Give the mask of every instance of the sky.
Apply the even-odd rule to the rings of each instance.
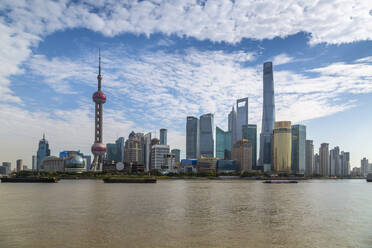
[[[11,161],[14,168],[16,159],[21,159],[31,168],[31,159],[44,132],[54,156],[65,150],[79,150],[88,154],[94,139],[94,105],[91,97],[97,87],[98,48],[102,55],[102,89],[107,96],[104,112],[103,141],[111,144],[119,137],[127,138],[130,132],[150,132],[158,137],[160,128],[168,128],[168,142],[171,148],[179,148],[185,155],[185,129],[187,116],[214,113],[216,126],[227,129],[227,115],[238,98],[249,97],[249,124],[257,124],[260,133],[262,112],[262,64],[267,61],[273,61],[276,113],[276,120],[290,120],[294,124],[304,124],[307,128],[307,139],[313,139],[315,153],[322,142],[329,143],[331,148],[337,146],[351,154],[351,167],[358,166],[363,157],[372,158],[372,0],[341,0],[313,1],[293,0],[277,1],[259,0],[165,0],[139,1],[91,0],[85,1],[1,0],[0,8],[0,161]]]

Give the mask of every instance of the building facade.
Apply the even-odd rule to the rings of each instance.
[[[231,142],[231,147],[238,141],[237,136],[237,114],[234,109],[234,106],[233,106],[231,111],[228,116],[228,131],[231,132],[231,137],[232,135]]]
[[[342,151],[340,155],[341,165],[341,175],[342,177],[346,177],[350,175],[350,154],[351,153]]]
[[[329,176],[329,144],[327,143],[322,143],[320,148],[319,149],[319,175],[326,177]]]
[[[165,166],[165,161],[166,155],[170,153],[170,149],[168,145],[162,145],[158,144],[160,145],[154,145],[152,146],[151,157],[151,163],[152,169],[162,170],[167,169]]]
[[[305,174],[306,176],[310,176],[313,175],[314,165],[314,149],[313,140],[306,140],[306,163]]]
[[[46,157],[50,156],[50,152],[49,145],[48,141],[45,139],[45,135],[43,135],[43,137],[39,142],[39,144],[37,152],[37,171],[40,171],[42,168],[42,163],[45,157]]]
[[[163,128],[161,129],[160,130],[160,144],[163,145],[167,145],[167,129]]]
[[[142,145],[143,138],[143,134],[141,133],[135,133],[133,130],[129,135],[127,140],[125,141],[124,152],[124,159],[126,163],[131,164],[131,163],[140,165],[144,165],[143,157],[143,143]]]
[[[43,162],[43,171],[48,172],[64,172],[65,170],[65,158],[61,158],[53,156],[48,156],[50,157],[46,157]]]
[[[329,168],[329,176],[340,176],[341,174],[341,164],[340,155],[340,151],[339,147],[334,147],[334,149],[330,150]]]
[[[187,118],[186,129],[186,159],[196,159],[200,156],[199,149],[199,122],[198,118],[192,116],[188,116]]]
[[[173,149],[172,148],[171,153],[175,155],[175,162],[178,163],[182,160],[180,160],[180,155],[181,151],[178,149]]]
[[[242,140],[243,138],[242,132],[242,128],[244,125],[248,125],[248,98],[241,98],[243,99],[238,99],[236,104],[237,110],[237,128],[236,126],[237,134],[237,140]]]
[[[199,136],[200,134],[199,142],[199,146],[200,156],[203,157],[214,157],[214,115],[210,113],[202,115],[201,114],[199,121],[199,130],[200,128]]]
[[[314,164],[313,175],[320,175],[320,157],[318,153],[314,155]]]
[[[273,69],[272,62],[265,62],[263,66],[263,105],[262,126],[262,130],[260,136],[260,165],[265,169],[263,170],[267,170],[272,167],[273,160],[272,156],[273,156],[272,148],[273,146],[272,142],[273,136],[272,137],[273,132],[275,117],[275,111],[274,90]]]
[[[144,155],[144,169],[145,171],[149,171],[151,168],[151,146],[152,148],[151,141],[151,132],[150,132],[144,135],[143,153]]]
[[[243,139],[247,139],[252,145],[252,169],[254,170],[258,170],[257,163],[257,125],[253,124],[249,124],[247,125],[243,125],[242,127],[242,131]]]
[[[292,142],[291,121],[279,121],[274,123],[273,140],[273,162],[275,171],[281,173],[291,173],[291,163],[292,159],[291,155],[292,149]]]
[[[212,172],[216,172],[216,167],[218,159],[211,157],[199,157],[197,161],[196,169],[198,173],[203,173],[207,172],[211,173]]]
[[[306,126],[302,125],[292,125],[292,159],[291,163],[292,169],[292,173],[299,174],[305,174],[306,166]]]
[[[236,160],[237,168],[238,172],[243,172],[252,170],[252,145],[248,140],[244,139],[239,141],[238,141],[233,145],[232,152],[232,160]]]
[[[223,131],[222,129],[217,126],[216,129],[216,157],[220,159],[227,159],[227,160],[231,159],[231,132],[227,131],[228,132]]]
[[[361,176],[366,177],[369,171],[369,163],[367,158],[366,160],[365,156],[361,161]]]
[[[24,160],[20,159],[16,161],[16,169],[17,173],[18,173],[23,170],[23,161]]]

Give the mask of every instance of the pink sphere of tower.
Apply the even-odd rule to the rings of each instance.
[[[100,91],[97,91],[94,93],[92,97],[94,102],[98,103],[102,103],[102,104],[106,102],[106,96],[103,92],[99,90]]]
[[[104,155],[106,151],[106,146],[102,143],[94,143],[91,148],[92,153],[95,155]]]

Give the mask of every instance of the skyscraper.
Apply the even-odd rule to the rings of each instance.
[[[178,149],[173,149],[172,148],[171,153],[175,155],[175,161],[173,162],[180,162],[180,150]]]
[[[341,176],[345,177],[350,175],[350,154],[351,153],[342,151],[340,156],[341,164]]]
[[[16,162],[17,168],[16,166],[17,173],[18,173],[23,170],[23,160],[22,159],[18,159]]]
[[[292,153],[291,123],[290,121],[279,121],[274,123],[273,138],[273,160],[274,170],[277,172],[282,172],[291,173],[291,151]]]
[[[263,66],[263,105],[262,126],[262,130],[260,136],[260,166],[264,166],[263,170],[269,170],[272,165],[272,136],[275,118],[275,113],[274,90],[274,86],[273,73],[272,62],[265,62]]]
[[[98,81],[98,90],[94,93],[92,97],[95,104],[95,135],[94,133],[95,138],[94,143],[91,148],[92,154],[93,152],[94,157],[93,161],[91,165],[91,170],[95,171],[100,170],[103,163],[104,157],[106,151],[106,147],[103,143],[102,133],[103,131],[103,105],[106,101],[106,96],[101,90],[101,82],[102,78],[101,73],[101,57],[99,51],[99,67],[97,79]]]
[[[302,125],[293,125],[292,128],[292,172],[296,174],[305,174],[306,164],[306,126]]]
[[[228,116],[228,131],[231,132],[231,145],[235,144],[238,139],[237,138],[237,114],[234,109],[234,106],[233,106],[231,111]]]
[[[216,129],[216,157],[221,159],[225,159],[227,160],[231,159],[231,153],[232,149],[231,144],[231,132],[229,131],[226,132],[217,126]]]
[[[161,129],[160,130],[160,144],[163,145],[167,145],[167,129],[163,128]]]
[[[169,153],[169,149],[170,149],[168,145],[162,145],[158,144],[160,145],[154,145],[152,146],[151,157],[151,161],[152,169],[155,169],[160,170],[164,169],[165,161],[166,157]]]
[[[340,155],[340,151],[339,147],[335,147],[334,149],[330,150],[329,170],[329,175],[332,176],[340,176],[341,174],[341,164]]]
[[[243,139],[242,132],[242,126],[244,125],[248,125],[248,98],[237,99],[237,128],[236,126],[237,134],[237,140],[239,140]]]
[[[314,149],[313,140],[306,140],[306,162],[305,175],[308,176],[312,175],[313,174],[314,166]]]
[[[367,158],[366,160],[365,156],[361,161],[361,176],[363,176],[363,177],[367,176],[369,169],[369,163]]]
[[[192,116],[188,116],[187,118],[186,129],[186,159],[196,159],[200,156],[199,149],[199,122],[198,118]]]
[[[243,125],[242,127],[242,131],[243,139],[247,139],[252,145],[252,168],[253,170],[257,170],[258,169],[256,164],[257,162],[257,125],[253,124],[249,124],[247,125]]]
[[[139,165],[144,165],[143,146],[143,134],[141,133],[135,133],[133,130],[129,135],[127,140],[125,141],[124,154],[124,158],[126,163],[133,163]]]
[[[117,159],[117,148],[116,144],[111,143],[107,143],[106,146],[106,159],[112,161],[118,162]]]
[[[320,148],[319,149],[319,175],[327,177],[329,174],[329,144],[327,143],[322,143]]]
[[[51,156],[50,155],[50,151],[48,142],[45,138],[45,135],[43,135],[43,139],[40,140],[39,143],[37,154],[37,171],[40,171],[42,168],[42,163],[45,157]]]
[[[144,153],[143,151],[144,157],[144,164],[145,168],[144,169],[145,171],[149,171],[151,168],[151,132],[150,132],[144,135],[144,147],[143,145]]]
[[[252,170],[252,146],[251,144],[248,140],[244,139],[238,141],[233,145],[232,150],[232,160],[236,161],[237,165],[237,168],[239,172],[249,171]]]
[[[320,158],[319,154],[315,154],[314,157],[314,164],[313,175],[320,175]]]
[[[32,158],[32,171],[36,171],[37,169],[37,160],[35,155],[33,155]]]
[[[199,122],[200,126],[200,130],[199,135],[200,136],[199,141],[200,156],[205,157],[214,157],[214,115],[210,113],[199,116],[201,117],[200,118]]]
[[[117,162],[124,162],[124,145],[125,147],[124,137],[120,137],[116,140],[115,144],[116,142],[117,152]]]

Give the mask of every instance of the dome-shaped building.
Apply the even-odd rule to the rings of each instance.
[[[77,155],[73,155],[67,158],[66,157],[65,164],[65,171],[68,172],[83,172],[85,169],[85,162],[82,156],[75,154]]]

